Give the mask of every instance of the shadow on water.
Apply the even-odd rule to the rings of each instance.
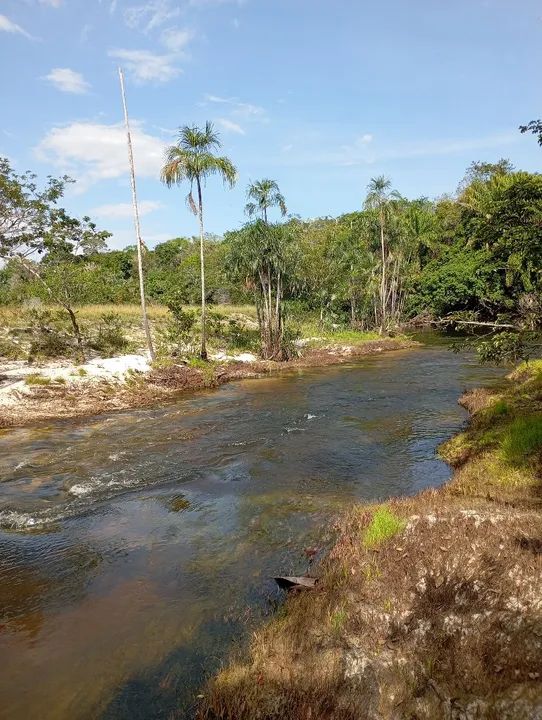
[[[4,670],[0,675],[0,705],[11,720],[31,717],[116,720],[189,717],[202,683],[234,646],[244,643],[251,626],[275,608],[278,592],[270,578],[278,572],[290,575],[308,570],[304,547],[330,545],[330,518],[354,502],[410,493],[446,482],[450,470],[435,455],[437,445],[464,424],[465,415],[456,400],[465,387],[487,383],[498,371],[479,367],[470,356],[455,355],[439,344],[367,359],[351,366],[310,369],[254,381],[243,381],[160,408],[12,431],[0,436],[0,592],[0,653]]]

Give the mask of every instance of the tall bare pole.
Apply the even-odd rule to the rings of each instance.
[[[119,67],[118,69],[121,89],[128,149],[128,154],[130,170],[132,197],[136,238],[138,266],[140,297],[143,325],[147,341],[148,350],[151,360],[155,360],[155,354],[153,346],[147,314],[144,282],[143,263],[143,243],[141,235],[137,196],[133,152],[128,112],[127,108],[123,70]]]

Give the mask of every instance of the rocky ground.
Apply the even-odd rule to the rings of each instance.
[[[500,391],[475,391],[461,400],[472,412],[471,426],[441,449],[444,457],[457,467],[450,485],[412,498],[393,500],[381,506],[357,506],[337,525],[338,543],[317,569],[317,588],[290,595],[282,611],[254,635],[248,654],[233,659],[204,691],[199,718],[298,720],[533,720],[542,718],[542,363],[535,364],[515,374]]]

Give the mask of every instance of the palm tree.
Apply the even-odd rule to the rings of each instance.
[[[234,186],[237,176],[236,168],[228,158],[214,154],[213,151],[221,147],[220,138],[212,123],[207,121],[203,129],[196,126],[184,126],[180,128],[177,143],[166,150],[166,160],[161,172],[161,180],[169,187],[175,184],[179,185],[186,181],[191,185],[186,199],[191,211],[199,218],[200,242],[201,306],[201,359],[207,359],[206,338],[206,306],[204,252],[204,230],[202,185],[207,178],[213,175],[219,175],[230,188]],[[194,183],[197,191],[197,206],[193,197]]]
[[[245,207],[245,211],[250,217],[260,212],[263,220],[267,223],[268,219],[267,214],[268,209],[272,207],[279,207],[282,216],[286,216],[287,210],[284,196],[281,193],[276,181],[269,179],[263,179],[249,185],[247,189],[247,198],[249,201]]]
[[[381,318],[380,331],[382,332],[386,329],[387,323],[387,282],[386,271],[387,253],[385,233],[386,210],[391,200],[400,197],[396,191],[391,191],[391,181],[384,176],[380,176],[372,178],[367,188],[368,192],[365,202],[365,206],[370,209],[374,209],[378,211],[380,232],[381,260],[380,299],[380,312]]]

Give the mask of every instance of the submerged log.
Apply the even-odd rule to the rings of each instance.
[[[301,589],[312,589],[316,586],[317,579],[315,578],[303,576],[278,576],[273,578],[282,590]]]

